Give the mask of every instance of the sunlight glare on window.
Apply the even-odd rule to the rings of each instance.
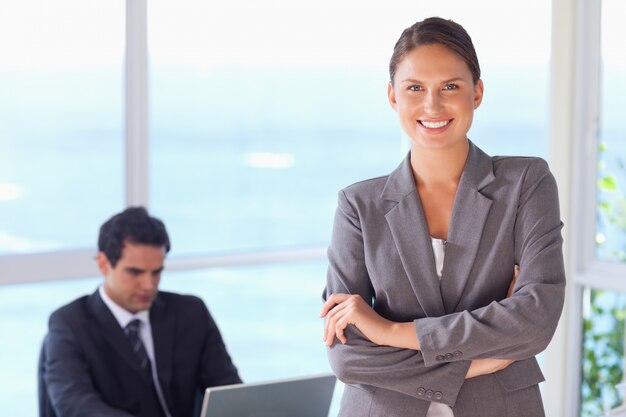
[[[603,0],[602,17],[602,58],[604,65],[615,71],[623,72],[626,68],[626,54],[624,53],[623,30],[623,21],[626,16],[626,3],[622,0]]]
[[[290,154],[281,154],[265,152],[260,152],[258,153],[251,153],[246,156],[246,165],[256,168],[263,168],[280,169],[291,168],[295,162],[294,156]]]
[[[90,1],[87,8],[82,0],[56,0],[52,2],[44,0],[25,0],[21,1],[2,1],[2,10],[0,17],[0,69],[13,68],[40,70],[44,68],[51,69],[76,69],[80,68],[110,66],[112,62],[119,62],[124,40],[124,11],[123,2],[115,1]],[[70,17],[72,25],[66,23]]]
[[[0,183],[0,201],[5,201],[14,200],[22,197],[23,193],[22,187],[18,184],[14,184],[6,183],[4,184]]]

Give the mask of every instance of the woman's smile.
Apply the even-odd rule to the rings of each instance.
[[[434,121],[424,120],[417,120],[417,123],[420,125],[430,133],[439,133],[445,131],[450,125],[453,119],[449,119],[447,120]]]

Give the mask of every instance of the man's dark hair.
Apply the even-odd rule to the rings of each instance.
[[[121,257],[123,247],[126,242],[161,247],[165,248],[166,254],[170,249],[170,241],[164,224],[161,220],[150,216],[144,207],[129,207],[120,213],[116,214],[104,223],[100,228],[98,243],[98,249],[105,254],[111,265],[115,267]]]

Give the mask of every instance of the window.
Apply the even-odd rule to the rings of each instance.
[[[329,238],[337,191],[352,182],[389,173],[400,161],[404,148],[394,115],[386,101],[388,42],[378,41],[368,28],[369,22],[350,19],[351,10],[342,5],[314,6],[301,2],[272,5],[217,3],[187,1],[184,8],[164,1],[150,3],[150,48],[153,100],[151,168],[154,173],[151,193],[153,206],[171,220],[171,228],[178,245],[176,254],[208,251],[221,252],[225,251],[325,245]],[[348,19],[354,27],[349,31],[345,23]]]
[[[228,349],[244,381],[253,382],[330,371],[322,341],[322,322],[319,317],[322,290],[325,280],[326,263],[322,261],[283,264],[243,266],[186,272],[165,272],[160,286],[163,290],[196,295],[203,298],[219,327]]]
[[[624,397],[623,385],[624,365],[624,354],[626,307],[626,298],[625,293],[587,288],[583,291],[583,352],[581,398],[581,417],[605,415],[622,404]]]
[[[505,7],[488,0],[466,8],[442,4],[434,7],[399,0],[390,5],[325,2],[315,6],[302,2],[277,2],[270,5],[247,1],[211,3],[188,0],[182,3],[152,1],[149,8],[149,35],[151,75],[151,205],[168,219],[175,242],[174,256],[198,253],[324,245],[329,239],[337,191],[355,181],[386,174],[396,167],[409,147],[387,101],[388,63],[395,42],[404,28],[429,15],[449,16],[467,27],[476,44],[487,88],[483,106],[477,113],[470,137],[489,153],[547,156],[547,89],[550,4],[538,1]],[[498,16],[487,31],[481,23],[485,7]],[[537,22],[532,32],[527,31],[525,15]],[[494,30],[507,34],[502,37],[491,36]]]
[[[44,283],[3,286],[0,291],[0,375],[0,411],[5,415],[24,417],[38,415],[37,388],[37,365],[42,341],[47,329],[47,316],[62,304],[94,291],[101,280],[100,278],[87,278],[78,280],[48,282]]]
[[[582,122],[579,127],[577,147],[588,153],[579,160],[579,171],[590,173],[581,177],[581,188],[574,203],[584,207],[577,218],[574,242],[584,242],[577,247],[571,294],[575,297],[570,312],[571,331],[582,345],[581,350],[570,352],[571,357],[578,362],[577,367],[582,370],[576,396],[578,409],[571,412],[583,417],[617,414],[626,410],[624,402],[624,322],[626,315],[624,275],[626,271],[626,224],[623,219],[626,212],[626,150],[624,139],[626,130],[621,122],[621,109],[625,106],[626,83],[622,80],[626,65],[623,53],[621,19],[626,13],[626,6],[620,1],[604,0],[600,2],[587,4],[583,29],[587,35],[581,39],[579,47],[583,58],[578,71],[586,76],[579,105]]]
[[[94,245],[95,227],[103,217],[123,206],[121,75],[123,51],[123,9],[119,3],[105,1],[85,3],[77,0],[46,1],[28,0],[19,2],[3,1],[0,18],[0,142],[0,255],[57,250]]]
[[[622,19],[626,12],[626,7],[620,1],[604,0],[602,6],[601,53],[602,51],[600,110],[598,138],[599,154],[598,220],[596,238],[596,256],[602,260],[626,262],[626,127],[623,122],[623,110],[626,106],[626,81],[623,76],[626,69],[626,59],[623,53],[623,42]]]

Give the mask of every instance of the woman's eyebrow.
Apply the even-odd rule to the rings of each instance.
[[[422,82],[418,80],[409,78],[406,79],[402,80],[401,79],[401,83],[410,82],[410,83],[421,84]]]
[[[441,84],[451,83],[452,82],[465,81],[463,77],[457,76],[454,77],[443,81],[438,82]],[[406,78],[408,79],[401,80],[401,84],[406,82],[418,84],[423,84],[423,82],[419,80],[411,78]]]
[[[442,82],[442,84],[451,83],[451,82],[466,81],[461,77],[455,77],[448,80]]]

